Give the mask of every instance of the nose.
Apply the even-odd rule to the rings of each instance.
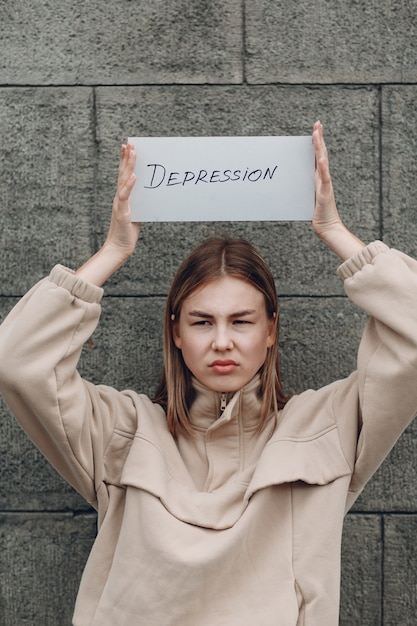
[[[216,331],[215,336],[212,343],[212,349],[216,351],[222,351],[231,350],[233,347],[233,342],[229,333],[226,328],[217,328]]]

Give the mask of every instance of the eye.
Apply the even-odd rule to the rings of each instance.
[[[208,320],[200,320],[195,322],[191,325],[196,326],[208,326],[212,323]]]
[[[242,319],[243,320],[238,319],[233,321],[233,324],[238,325],[240,325],[251,324],[252,322],[248,320]]]

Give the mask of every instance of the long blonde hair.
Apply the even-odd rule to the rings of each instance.
[[[194,398],[192,383],[192,375],[185,364],[181,352],[174,343],[173,326],[179,319],[183,302],[198,288],[218,278],[227,275],[243,279],[260,291],[264,296],[268,319],[273,319],[275,324],[275,343],[268,350],[265,362],[259,371],[260,377],[259,396],[262,400],[259,430],[263,428],[265,422],[271,414],[277,415],[279,409],[283,408],[288,399],[282,388],[280,373],[279,344],[279,321],[278,300],[272,272],[257,250],[246,240],[227,237],[213,237],[203,242],[183,261],[174,278],[166,302],[164,325],[164,367],[159,385],[153,401],[159,404],[166,410],[169,430],[175,436],[181,427],[191,434],[192,428],[189,418],[189,411]]]

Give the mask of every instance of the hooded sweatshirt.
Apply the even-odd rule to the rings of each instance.
[[[0,327],[0,390],[17,420],[53,465],[98,512],[98,533],[82,578],[73,620],[76,626],[337,626],[339,609],[340,549],[344,515],[417,411],[417,261],[376,241],[338,268],[348,296],[370,315],[360,344],[357,370],[346,379],[295,396],[258,432],[260,404],[258,376],[230,397],[223,411],[220,395],[194,380],[195,398],[190,412],[194,436],[181,431],[175,440],[168,431],[164,410],[146,397],[130,390],[121,392],[83,380],[76,369],[81,349],[98,322],[102,289],[81,280],[69,270],[58,265],[19,302]]]

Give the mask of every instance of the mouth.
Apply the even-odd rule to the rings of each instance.
[[[239,365],[233,360],[227,360],[217,360],[211,363],[210,367],[215,373],[220,374],[229,374],[233,372]]]

